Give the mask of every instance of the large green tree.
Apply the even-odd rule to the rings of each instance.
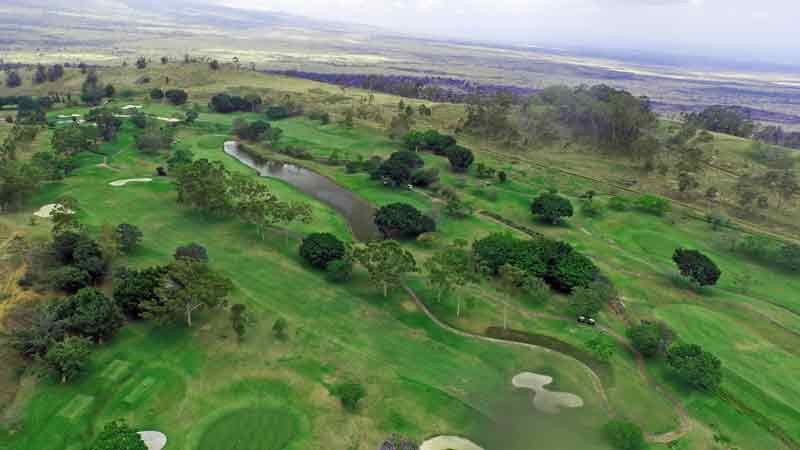
[[[700,389],[707,390],[714,390],[719,386],[722,380],[722,363],[715,355],[703,350],[701,346],[694,344],[676,344],[669,348],[667,352],[667,363],[677,374],[681,378],[688,384]]]
[[[532,202],[531,207],[532,213],[554,224],[558,224],[564,217],[571,217],[574,213],[572,205],[568,199],[553,193],[544,193],[539,196]]]
[[[382,288],[384,297],[388,296],[389,288],[401,285],[406,274],[417,271],[417,266],[413,255],[405,249],[396,241],[375,241],[356,248],[354,254],[355,260],[367,269],[371,280]]]
[[[682,276],[689,278],[692,282],[700,286],[715,285],[721,275],[721,272],[717,265],[708,257],[696,250],[680,249],[676,249],[672,259],[678,267]]]
[[[91,352],[91,340],[82,337],[70,336],[52,345],[42,359],[44,366],[56,377],[60,379],[63,384],[73,379],[85,369]]]
[[[155,300],[146,301],[142,303],[143,317],[153,319],[161,323],[165,323],[181,319],[185,320],[187,325],[191,328],[193,315],[198,310],[215,308],[226,304],[226,297],[233,287],[231,280],[212,269],[204,262],[188,259],[180,259],[170,264],[161,286],[156,291],[159,298]]]
[[[474,280],[474,274],[471,254],[465,247],[465,242],[458,241],[433,255],[422,264],[427,272],[429,286],[435,290],[438,301]],[[460,317],[461,307],[461,297],[457,298],[457,317]]]

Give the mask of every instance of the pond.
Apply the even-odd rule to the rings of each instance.
[[[374,222],[374,209],[372,205],[349,190],[337,184],[328,178],[308,169],[293,164],[276,161],[267,160],[263,162],[257,162],[250,156],[240,150],[237,141],[228,141],[223,144],[225,153],[235,158],[247,166],[253,169],[261,176],[279,179],[331,207],[339,213],[346,219],[355,238],[361,241],[366,241],[376,238],[379,234]]]

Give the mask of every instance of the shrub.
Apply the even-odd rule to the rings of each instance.
[[[300,247],[300,256],[315,268],[324,269],[333,261],[340,260],[345,256],[346,249],[344,243],[335,236],[329,233],[313,233],[304,238]]]
[[[198,261],[206,262],[208,261],[208,257],[206,248],[198,244],[194,243],[189,244],[184,246],[177,247],[174,255],[175,259],[190,259]]]
[[[119,244],[122,251],[128,253],[134,249],[141,240],[143,233],[135,226],[130,224],[122,223],[116,229],[116,239]]]
[[[604,209],[603,205],[598,201],[591,199],[587,199],[582,202],[581,210],[582,214],[588,217],[594,218],[599,217],[603,215]]]
[[[272,329],[273,334],[277,339],[282,340],[286,340],[288,337],[288,323],[286,319],[280,316],[274,323]]]
[[[671,202],[664,198],[646,194],[639,197],[635,200],[635,205],[638,210],[651,214],[659,216],[662,216],[671,210]]]
[[[720,360],[714,355],[703,350],[701,346],[694,344],[682,344],[678,345],[673,345],[667,352],[667,363],[677,374],[681,378],[687,383],[697,388],[705,390],[714,390],[719,386],[722,380],[722,365]]]
[[[329,262],[326,267],[327,275],[328,280],[335,283],[344,283],[350,281],[352,278],[354,268],[351,261],[344,259],[338,259]]]
[[[122,420],[110,422],[106,425],[95,440],[93,444],[84,450],[147,450],[147,447],[139,434]]]
[[[364,388],[360,383],[349,381],[335,385],[331,390],[331,394],[337,397],[346,411],[353,413],[357,411],[359,402],[367,394]]]
[[[628,211],[631,207],[631,202],[628,198],[620,196],[614,196],[609,200],[608,205],[609,208],[618,211]]]
[[[62,301],[58,301],[52,305],[52,310],[56,319],[62,321],[70,332],[101,342],[110,337],[122,326],[123,322],[122,314],[117,305],[100,291],[94,288],[83,288],[74,295]]]
[[[652,357],[658,354],[661,348],[662,340],[661,329],[656,323],[643,323],[631,327],[626,330],[626,334],[630,340],[633,347],[645,357]]]
[[[410,151],[399,151],[391,154],[389,160],[396,161],[401,163],[410,169],[418,169],[424,167],[424,161],[416,152]]]
[[[603,432],[608,442],[617,450],[640,450],[645,448],[646,444],[645,438],[643,433],[639,426],[630,422],[619,420],[612,420],[603,427]]]
[[[679,249],[675,251],[672,258],[678,267],[682,276],[689,278],[693,282],[700,286],[715,285],[721,275],[721,271],[711,259],[696,250]]]
[[[537,197],[531,204],[531,209],[532,213],[554,224],[559,223],[563,217],[571,217],[573,214],[573,208],[569,200],[556,194],[548,193],[544,193]]]
[[[410,182],[413,186],[422,187],[428,187],[438,182],[439,180],[439,173],[438,169],[432,168],[425,170],[418,170],[412,173]]]
[[[394,160],[390,159],[381,163],[377,169],[371,172],[371,179],[382,179],[384,183],[396,187],[406,186],[410,183],[412,175],[412,169],[408,167],[405,163],[399,160]]]
[[[497,170],[493,168],[482,163],[478,163],[476,166],[476,175],[478,178],[485,179],[494,178]]]
[[[180,105],[185,104],[188,98],[188,95],[185,90],[177,89],[170,89],[165,92],[164,95],[168,101],[174,105]]]
[[[418,210],[409,204],[403,203],[392,203],[382,207],[376,212],[375,219],[375,223],[379,230],[385,238],[389,239],[396,238],[414,238],[423,233],[428,232],[436,231],[436,223],[429,217],[424,215]]]
[[[471,150],[460,146],[455,146],[447,150],[447,157],[454,172],[463,172],[467,171],[474,161],[474,156]]]

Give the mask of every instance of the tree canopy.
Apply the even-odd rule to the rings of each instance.
[[[404,203],[391,203],[380,208],[375,215],[375,223],[379,230],[385,238],[413,238],[418,236],[423,233],[436,231],[436,223],[429,217],[424,215],[418,210],[411,205]]]
[[[716,284],[721,275],[721,271],[715,263],[705,255],[696,250],[691,250],[679,248],[675,250],[672,259],[678,267],[682,276],[689,278],[690,280],[700,286],[707,286]]]

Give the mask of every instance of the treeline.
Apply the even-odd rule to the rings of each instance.
[[[505,85],[482,84],[467,80],[441,77],[419,77],[399,75],[351,74],[319,73],[290,70],[288,71],[270,71],[269,73],[323,82],[343,86],[381,92],[411,98],[440,102],[463,103],[477,103],[481,97],[505,93],[520,97],[536,92],[534,89]]]
[[[208,105],[210,110],[219,113],[247,112],[258,113],[263,112],[268,120],[279,120],[291,117],[302,115],[304,111],[302,104],[294,101],[288,96],[279,101],[277,101],[265,106],[263,100],[260,96],[251,94],[243,96],[230,95],[226,93],[218,93],[211,98]]]

